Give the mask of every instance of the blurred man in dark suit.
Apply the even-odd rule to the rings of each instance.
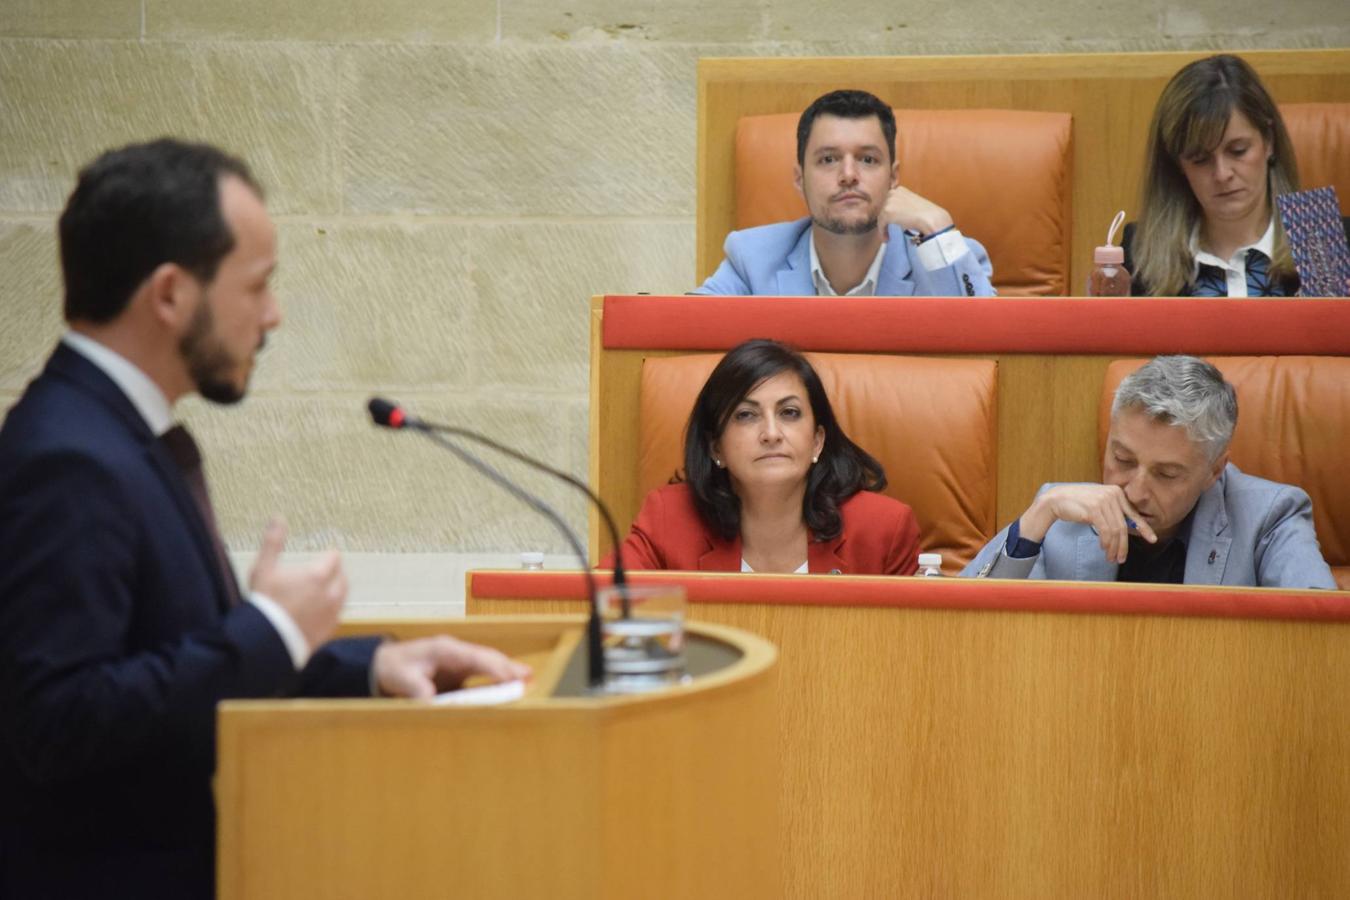
[[[302,567],[280,565],[285,526],[269,524],[246,591],[236,581],[218,533],[194,440],[172,417],[173,402],[193,391],[216,403],[235,403],[244,396],[257,352],[281,316],[268,282],[275,265],[275,232],[255,181],[244,163],[207,146],[164,140],[108,152],[84,170],[59,222],[68,332],[0,429],[0,745],[0,897],[210,897],[213,892],[214,812],[211,791],[216,703],[227,698],[302,695],[429,695],[477,672],[498,679],[521,677],[526,670],[495,651],[443,637],[403,643],[367,638],[329,642],[346,597],[346,580],[335,550]]]

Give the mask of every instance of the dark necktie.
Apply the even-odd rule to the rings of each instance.
[[[201,454],[193,436],[181,425],[176,425],[159,437],[160,442],[182,473],[209,535],[217,561],[218,569],[224,582],[229,606],[236,606],[241,600],[239,588],[229,559],[219,533],[206,485]]]

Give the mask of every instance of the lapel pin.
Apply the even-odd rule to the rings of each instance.
[[[1216,549],[1211,551],[1208,557],[1208,563],[1212,565],[1216,561],[1217,553]]]

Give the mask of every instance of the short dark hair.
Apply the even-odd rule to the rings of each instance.
[[[221,212],[219,182],[224,175],[240,178],[260,197],[263,193],[244,162],[209,145],[166,138],[107,151],[82,170],[59,221],[60,255],[65,287],[64,315],[67,321],[109,322],[121,314],[138,286],[161,264],[177,263],[205,283],[213,279],[220,262],[234,247],[234,238]]]
[[[829,115],[849,119],[861,119],[874,116],[878,118],[890,155],[890,162],[894,163],[896,159],[896,122],[892,108],[872,94],[862,90],[835,90],[818,98],[810,104],[800,117],[797,128],[797,159],[799,165],[804,166],[806,149],[815,119],[821,115]]]
[[[756,338],[731,349],[716,366],[697,397],[685,434],[685,476],[698,512],[708,526],[727,540],[735,538],[740,532],[740,498],[733,492],[729,474],[712,463],[712,445],[721,435],[737,405],[759,384],[787,370],[802,379],[816,425],[825,429],[824,445],[817,463],[809,470],[803,504],[803,520],[817,540],[834,540],[841,532],[840,504],[860,490],[883,491],[887,482],[882,465],[848,438],[837,421],[819,376],[802,354],[779,342]]]

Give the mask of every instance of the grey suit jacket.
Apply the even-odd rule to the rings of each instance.
[[[1186,584],[1336,589],[1335,581],[1320,551],[1313,526],[1311,500],[1302,489],[1243,474],[1236,466],[1229,464],[1216,482],[1198,499],[1187,549],[1185,576]],[[1037,557],[1013,559],[1004,553],[1008,528],[1003,529],[962,572],[962,576],[1115,582],[1118,566],[1107,560],[1095,532],[1086,524],[1058,521],[1048,530]]]
[[[724,243],[725,259],[713,275],[691,293],[724,296],[758,295],[763,296],[813,296],[817,293],[811,276],[810,255],[811,221],[809,217],[794,221],[778,223],[732,232]],[[946,267],[929,272],[918,259],[917,250],[899,227],[889,225],[888,240],[878,278],[876,296],[993,296],[995,292],[990,280],[992,268],[985,250],[976,240],[964,238],[971,252]]]

